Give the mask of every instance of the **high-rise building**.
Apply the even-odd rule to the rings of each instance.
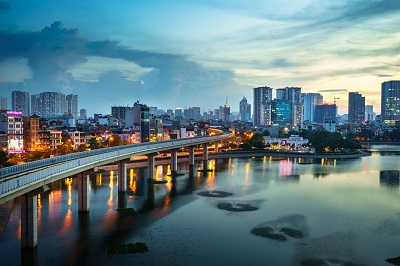
[[[230,109],[230,105],[226,104],[223,107],[223,114],[222,121],[225,122],[230,122],[230,116],[231,114]]]
[[[126,117],[126,113],[133,107],[125,106],[113,106],[112,105],[111,110],[112,117],[117,119],[121,121],[124,121]]]
[[[8,99],[6,98],[0,97],[0,110],[8,110]]]
[[[175,117],[181,117],[182,119],[183,115],[183,111],[182,108],[176,108],[175,111]]]
[[[272,88],[265,86],[261,87],[253,88],[253,117],[254,121],[253,122],[254,126],[258,126],[271,125],[271,112],[272,92]]]
[[[248,104],[247,100],[244,96],[243,98],[239,104],[239,111],[241,119],[241,120],[246,121],[250,121],[251,119],[251,104]]]
[[[373,105],[365,105],[365,120],[370,122],[375,120],[375,117],[376,115],[373,110]]]
[[[150,119],[149,108],[144,104],[140,104],[139,101],[135,102],[133,107],[128,110],[127,109],[125,120],[126,120],[125,125],[126,128],[132,128],[139,127],[140,129],[140,141],[143,142],[149,142],[150,140]]]
[[[30,99],[29,92],[13,91],[12,94],[12,110],[18,112],[22,112],[22,115],[25,116],[30,116]]]
[[[314,119],[315,105],[319,104],[323,104],[323,97],[321,94],[317,93],[302,93],[303,111],[303,121],[315,122],[314,121]]]
[[[64,94],[56,92],[44,92],[39,94],[33,95],[32,94],[31,99],[32,107],[31,105],[32,114],[35,114],[44,118],[48,118],[48,117],[64,115],[67,111],[66,98]]]
[[[67,114],[73,115],[71,116],[75,119],[79,118],[78,117],[78,96],[76,95],[71,94],[66,96],[67,112]]]
[[[383,123],[391,125],[394,125],[396,121],[400,121],[400,80],[391,81],[383,82],[381,86],[381,118]]]
[[[336,121],[337,111],[337,105],[335,104],[317,104],[319,105],[315,105],[314,120],[315,123],[318,123],[323,124],[326,118],[332,119],[332,120]]]
[[[300,127],[303,120],[303,115],[301,96],[301,88],[299,87],[284,87],[286,88],[281,88],[276,90],[276,99],[279,100],[285,101],[290,103],[291,107],[290,122],[291,120],[290,125],[293,127]]]
[[[87,117],[87,109],[80,109],[80,112],[79,119],[85,119],[86,121]]]
[[[195,121],[201,121],[201,112],[200,107],[187,107],[189,108],[185,108],[184,111],[183,117],[186,119],[191,119]]]
[[[291,104],[290,102],[276,99],[272,101],[271,106],[271,116],[272,122],[273,124],[277,124],[280,126],[290,126],[291,124]]]
[[[365,97],[361,97],[363,96],[357,92],[349,92],[348,101],[348,122],[354,124],[360,124],[364,122],[365,114]]]

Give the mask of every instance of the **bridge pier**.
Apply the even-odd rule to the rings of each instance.
[[[21,202],[21,247],[24,248],[35,248],[38,244],[37,221],[37,194],[33,195],[32,193],[27,193],[21,196]]]
[[[208,160],[208,149],[209,143],[205,143],[201,146],[203,146],[203,170],[209,169],[208,168],[207,164]]]
[[[189,166],[194,166],[195,162],[195,146],[189,146]]]
[[[171,152],[171,171],[172,173],[176,173],[177,172],[178,160],[178,151],[177,149],[173,149]]]
[[[118,164],[118,191],[121,192],[126,192],[127,190],[127,164],[123,161],[119,161]]]
[[[154,179],[154,174],[155,162],[155,158],[156,154],[154,153],[150,154],[148,154],[147,157],[148,157],[147,161],[148,179]]]
[[[214,143],[215,147],[215,153],[218,153],[219,151],[219,147],[218,146],[219,142],[216,142]]]
[[[82,173],[78,175],[78,211],[81,212],[89,212],[89,205],[90,207],[89,200],[90,196],[89,183],[89,175],[84,175],[86,174]]]

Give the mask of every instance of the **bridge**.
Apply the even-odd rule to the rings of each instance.
[[[154,179],[154,174],[155,156],[162,152],[171,151],[171,172],[177,172],[177,157],[178,151],[184,147],[188,147],[189,165],[193,166],[195,155],[194,151],[196,146],[203,145],[203,160],[205,163],[208,159],[208,147],[210,143],[219,142],[231,138],[231,132],[216,134],[216,135],[166,141],[126,145],[64,155],[0,169],[0,203],[2,203],[15,198],[21,196],[21,247],[28,248],[33,248],[37,246],[37,195],[49,189],[47,184],[74,175],[78,175],[78,211],[83,212],[89,212],[89,175],[95,172],[96,168],[103,165],[114,163],[118,163],[118,191],[125,192],[127,189],[127,169],[126,165],[134,156],[147,155],[148,179]]]

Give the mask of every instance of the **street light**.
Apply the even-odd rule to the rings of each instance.
[[[108,140],[108,147],[110,147],[110,142],[113,141],[113,136],[110,136]]]

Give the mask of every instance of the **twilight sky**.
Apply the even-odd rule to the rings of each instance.
[[[44,1],[24,0],[0,1],[0,97],[11,98],[11,91],[16,90],[28,91],[32,94],[48,91],[78,94],[80,108],[87,108],[89,116],[95,113],[109,114],[113,105],[131,105],[137,100],[148,105],[166,109],[194,106],[212,110],[226,103],[226,96],[233,112],[239,110],[239,101],[245,96],[252,105],[252,88],[258,86],[269,86],[275,88],[290,86],[302,87],[302,92],[320,92],[326,102],[333,103],[333,98],[338,97],[339,113],[347,113],[348,92],[358,91],[366,97],[366,104],[373,104],[375,112],[380,113],[380,86],[383,81],[400,79],[400,0],[392,0],[167,0],[119,0],[115,1],[95,0]]]

